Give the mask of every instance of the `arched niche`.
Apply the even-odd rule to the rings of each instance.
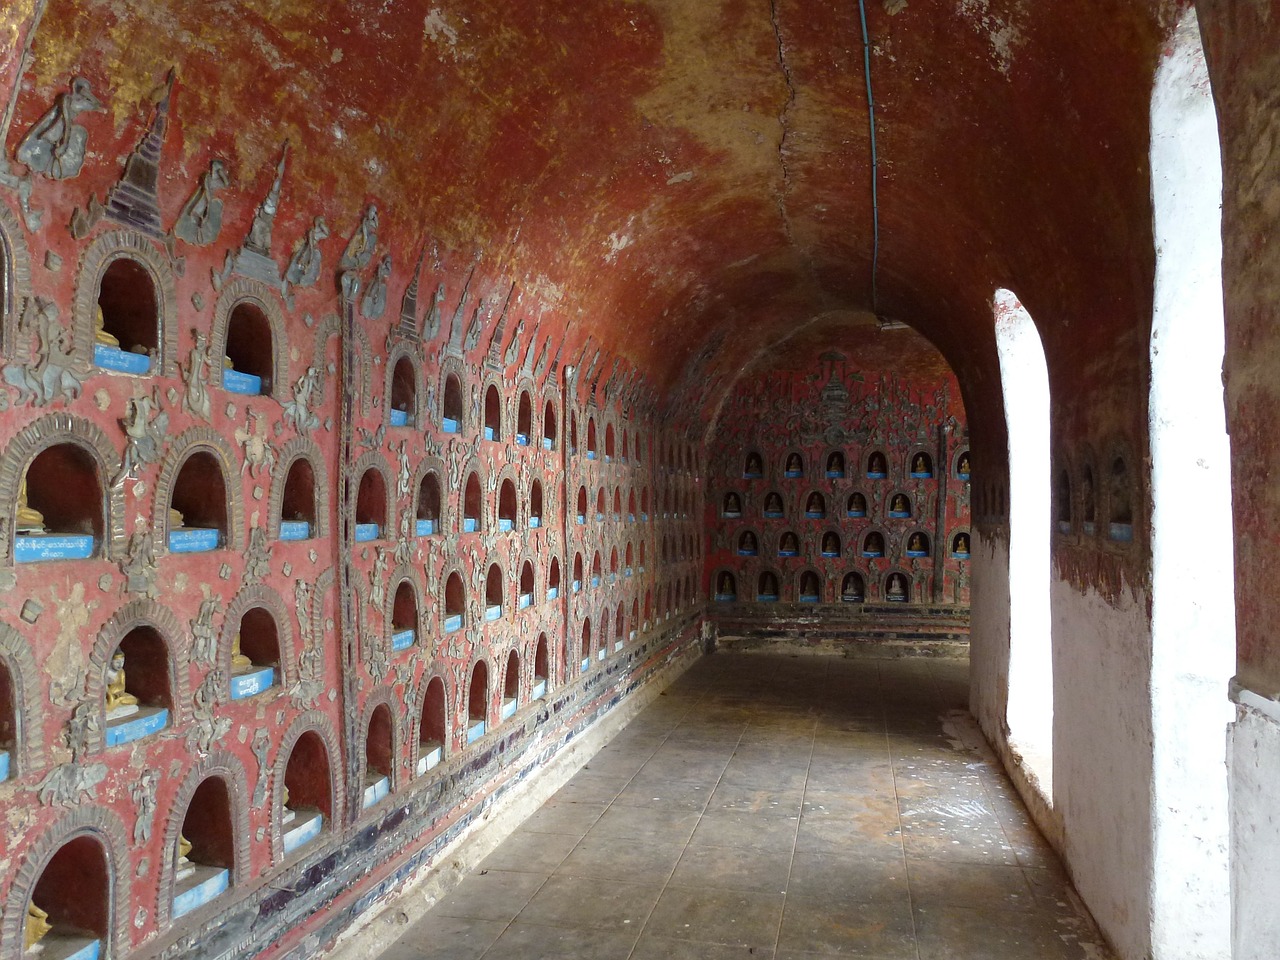
[[[511,477],[506,477],[499,483],[498,512],[498,527],[501,532],[512,532],[516,527],[518,506],[515,483]]]
[[[968,447],[963,447],[956,450],[953,457],[953,463],[952,474],[958,479],[964,482],[970,481],[972,474],[972,459],[970,451]]]
[[[572,591],[575,593],[581,589],[583,580],[583,561],[582,554],[579,552],[575,554],[573,562]]]
[[[29,424],[10,440],[0,460],[0,495],[6,505],[8,535],[0,545],[5,566],[19,560],[66,557],[75,560],[87,556],[117,557],[124,548],[124,485],[109,486],[110,479],[119,472],[120,458],[104,433],[90,421],[64,412],[46,414]],[[28,505],[44,515],[43,525],[49,537],[62,532],[76,537],[69,554],[51,540],[33,540],[18,546],[17,538],[41,535],[20,533],[19,501],[25,477]],[[83,537],[93,537],[87,545]]]
[[[211,384],[236,393],[271,396],[282,402],[289,398],[288,355],[286,325],[277,294],[260,282],[246,278],[237,278],[223,287],[215,308],[210,347]],[[223,359],[231,362],[229,369]]]
[[[533,428],[532,413],[532,402],[528,391],[523,389],[520,392],[517,407],[517,417],[515,441],[518,446],[526,446],[530,445]]]
[[[373,696],[368,703],[363,728],[365,732],[361,785],[361,809],[370,809],[388,797],[394,789],[395,758],[397,754],[396,735],[392,707],[387,701],[392,699],[389,694],[383,697]]]
[[[354,538],[357,543],[389,538],[393,533],[389,491],[393,487],[386,463],[377,451],[369,451],[355,463],[353,473],[361,478],[355,488],[355,501],[351,506],[354,522]]]
[[[737,598],[737,578],[734,571],[727,569],[721,569],[716,572],[713,578],[713,599],[720,602],[735,602]]]
[[[446,575],[445,582],[445,595],[443,632],[447,634],[455,632],[463,628],[466,622],[466,598],[463,577],[459,571],[453,570]]]
[[[865,531],[862,536],[860,546],[861,555],[865,558],[882,558],[887,556],[888,539],[885,531],[879,528],[872,528]]]
[[[922,448],[916,448],[910,454],[906,462],[907,474],[914,479],[931,479],[934,475],[934,466],[933,455],[929,450]]]
[[[606,463],[612,463],[615,458],[615,433],[613,423],[607,423],[605,429],[605,444],[604,457]]]
[[[776,571],[769,569],[764,569],[758,573],[756,587],[756,601],[761,602],[776,602],[780,595],[780,580]]]
[[[626,577],[631,577],[633,572],[633,545],[629,540],[625,546],[625,556],[624,573]]]
[[[530,528],[538,528],[542,526],[544,513],[543,488],[541,480],[533,479],[530,489],[528,515]]]
[[[952,537],[951,544],[951,553],[954,558],[964,560],[970,558],[971,550],[971,533],[966,529],[955,532]]]
[[[545,696],[549,689],[550,675],[549,643],[546,633],[542,632],[538,636],[535,645],[533,659],[533,682],[531,690],[531,699],[539,699]]]
[[[535,592],[534,568],[531,561],[525,560],[522,564],[520,570],[518,602],[518,609],[523,610],[532,606]]]
[[[425,686],[419,717],[418,734],[418,753],[415,770],[420,777],[441,762],[450,741],[448,719],[449,714],[445,683],[441,677],[435,676],[430,679]]]
[[[634,488],[629,491],[628,500],[628,522],[635,523],[637,516],[637,509],[636,494]]]
[[[503,676],[503,690],[499,716],[500,720],[505,720],[513,716],[518,708],[520,689],[520,659],[517,651],[511,650],[508,655]]]
[[[789,530],[785,530],[779,536],[778,541],[777,554],[779,557],[792,558],[800,556],[801,543],[798,535],[795,531]]]
[[[621,488],[615,487],[613,493],[613,516],[614,520],[620,520],[622,513]]]
[[[156,555],[171,552],[193,552],[211,549],[242,550],[244,535],[244,507],[235,452],[221,435],[206,427],[192,427],[176,438],[162,464],[156,487],[152,532]],[[170,514],[171,508],[182,513],[182,527],[175,526],[177,518]]]
[[[293,632],[293,613],[274,590],[263,583],[245,586],[232,598],[223,621],[223,633],[219,647],[221,668],[229,679],[232,700],[254,696],[271,688],[280,689],[290,687],[297,679]],[[241,659],[236,663],[235,650],[238,645]]]
[[[585,486],[580,486],[576,498],[576,520],[578,524],[585,524],[588,507],[587,495]]]
[[[243,884],[248,879],[250,852],[249,788],[244,768],[238,759],[227,751],[215,748],[188,771],[174,797],[164,831],[156,913],[158,926],[196,910],[231,886]],[[191,843],[191,848],[182,863],[180,837]]]
[[[125,656],[126,689],[139,699],[139,707],[148,705],[168,711],[162,725],[139,734],[147,736],[166,726],[180,727],[188,721],[189,685],[188,650],[184,640],[187,630],[167,608],[148,598],[138,598],[122,606],[99,631],[90,654],[85,695],[97,713],[97,722],[85,727],[85,743],[89,753],[97,752],[105,744],[113,747],[117,738],[108,736],[106,715],[107,673],[116,649],[123,647]]]
[[[828,559],[841,557],[842,552],[842,539],[838,530],[830,529],[823,533],[819,544],[821,556]]]
[[[757,449],[751,449],[746,452],[743,463],[744,463],[742,474],[743,478],[750,480],[763,478],[764,474],[764,458],[761,452]]]
[[[458,433],[462,431],[464,422],[464,405],[461,382],[458,374],[451,371],[445,373],[443,379],[441,417],[441,430],[445,433]]]
[[[44,766],[44,746],[41,736],[40,719],[42,715],[40,674],[33,655],[31,643],[10,625],[0,623],[0,748],[7,756],[0,764],[5,768],[0,780],[20,778]]]
[[[912,603],[912,583],[910,575],[906,571],[892,570],[886,573],[882,582],[882,595],[885,602],[892,603]]]
[[[620,601],[616,608],[614,622],[614,651],[619,651],[623,648],[626,639],[625,626],[625,617],[623,604]]]
[[[850,571],[845,574],[842,580],[840,598],[841,602],[854,603],[864,603],[866,599],[866,588],[865,581],[861,573],[854,571]]]
[[[895,490],[886,500],[887,505],[886,514],[890,519],[910,519],[914,514],[912,498],[911,494],[904,490]]]
[[[605,518],[606,508],[605,492],[604,487],[600,487],[597,491],[596,500],[596,512],[595,517],[598,522],[602,522]]]
[[[272,817],[276,829],[273,835],[273,856],[278,861],[302,850],[324,832],[343,820],[343,800],[333,759],[341,756],[337,736],[329,719],[319,710],[310,710],[296,717],[282,739],[273,770]]]
[[[877,448],[869,451],[864,462],[864,471],[866,478],[876,480],[888,478],[888,458],[882,449]]]
[[[783,459],[783,477],[789,479],[796,479],[803,478],[805,474],[804,461],[804,456],[800,451],[792,450],[787,453]]]
[[[1052,506],[1056,530],[1066,535],[1072,531],[1074,518],[1073,489],[1071,471],[1067,464],[1060,459],[1053,471],[1053,499]]]
[[[390,648],[394,651],[403,651],[419,645],[422,633],[421,592],[415,571],[407,566],[397,568],[391,579],[394,588],[388,592],[388,605],[386,617]]]
[[[427,469],[423,473],[417,487],[417,493],[414,507],[415,513],[415,535],[420,536],[430,536],[440,533],[443,528],[443,520],[441,515],[442,501],[441,486],[438,472],[434,469]]]
[[[1082,531],[1089,536],[1096,532],[1099,494],[1097,474],[1094,466],[1095,460],[1087,451],[1081,458],[1079,469],[1079,499]]]
[[[4,956],[15,958],[33,955],[29,952],[20,952],[32,903],[45,913],[50,928],[40,942],[45,956],[69,956],[79,949],[88,949],[95,939],[99,944],[98,956],[119,957],[127,953],[130,902],[129,844],[120,821],[107,809],[96,805],[78,807],[64,813],[40,835],[40,839],[17,856],[0,926],[0,941],[7,945]]]
[[[467,725],[466,730],[466,741],[468,745],[482,738],[487,731],[489,707],[489,671],[487,662],[482,658],[477,660],[470,672],[466,704]]]
[[[147,236],[131,231],[112,231],[98,235],[83,253],[77,278],[73,312],[72,348],[80,354],[85,364],[128,373],[141,373],[171,377],[175,375],[178,346],[176,283],[168,259]],[[102,311],[104,330],[119,343],[115,347],[97,344],[96,326],[99,307]],[[157,362],[143,366],[136,362],[140,355],[153,354]],[[94,349],[101,345],[106,352]]]
[[[501,566],[497,563],[492,563],[486,572],[485,601],[485,621],[495,621],[502,617],[504,605],[504,580]]]
[[[386,360],[385,404],[388,427],[416,429],[423,421],[421,413],[421,399],[423,395],[421,380],[422,361],[410,345],[402,342],[395,346]]]
[[[932,541],[929,533],[922,529],[914,529],[904,537],[904,551],[907,557],[915,559],[927,558],[932,556]]]
[[[741,518],[743,510],[743,499],[742,494],[735,490],[729,490],[723,494],[721,505],[721,517],[728,519],[736,519]]]
[[[842,479],[846,477],[847,471],[847,466],[844,452],[840,450],[832,450],[826,455],[824,473],[827,479]]]
[[[560,562],[558,557],[552,557],[549,568],[547,583],[546,599],[550,601],[558,598],[561,584],[561,577]]]
[[[822,601],[822,585],[823,579],[819,572],[810,568],[801,571],[796,579],[797,601],[804,603],[818,603]]]
[[[578,440],[577,417],[576,412],[571,412],[569,423],[569,454],[574,455],[578,452]]]
[[[822,519],[826,517],[827,511],[826,497],[821,491],[813,490],[807,496],[805,500],[805,507],[804,511],[806,519]]]
[[[610,578],[611,582],[615,582],[618,572],[618,552],[616,546],[611,548],[610,557]]]
[[[556,408],[552,400],[548,399],[544,406],[542,426],[542,447],[547,450],[554,450],[557,433],[557,426],[558,418]]]
[[[602,557],[600,551],[596,550],[593,555],[591,569],[591,576],[590,585],[594,588],[600,586],[602,575]]]
[[[503,438],[502,417],[502,404],[501,393],[496,383],[491,382],[487,385],[485,392],[483,414],[484,419],[483,428],[483,435],[486,440],[501,442]]]
[[[853,491],[846,500],[846,516],[853,519],[865,518],[867,515],[867,499],[864,493],[860,491]]]
[[[579,665],[579,672],[585,673],[590,667],[592,647],[592,631],[591,620],[588,616],[583,622],[579,637],[579,641],[577,661]]]
[[[644,614],[643,625],[644,630],[648,630],[653,618],[653,607],[652,588],[646,588],[644,598],[644,606],[643,610]]]
[[[18,325],[22,311],[31,293],[30,257],[23,225],[7,204],[0,203],[0,351],[6,356],[15,356],[18,339]]]
[[[624,429],[620,431],[620,450],[619,457],[621,462],[627,462],[629,451],[627,431]]]
[[[596,424],[594,416],[589,416],[587,422],[587,442],[586,453],[587,459],[592,460],[597,458],[598,449],[597,445]]]
[[[482,485],[478,469],[473,469],[467,475],[463,486],[461,508],[459,512],[462,533],[478,533],[484,528],[484,513],[483,506]]]
[[[327,537],[329,533],[330,502],[329,497],[330,486],[325,458],[314,441],[305,437],[296,437],[283,446],[273,470],[269,515],[269,534],[273,539],[288,541]]]
[[[756,530],[749,528],[741,531],[737,539],[737,544],[736,548],[738,556],[749,556],[753,557],[759,555],[759,534]]]
[[[775,489],[766,493],[762,503],[762,514],[765,519],[781,519],[785,517],[786,511],[786,502],[781,493]]]
[[[1134,539],[1135,513],[1134,509],[1135,485],[1130,465],[1132,460],[1123,449],[1114,449],[1109,458],[1106,498],[1108,517],[1107,537],[1114,542],[1127,543]]]

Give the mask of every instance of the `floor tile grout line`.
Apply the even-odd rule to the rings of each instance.
[[[907,901],[912,941],[915,952],[916,960],[920,960],[920,946],[914,904],[911,875],[906,856],[905,833],[902,815],[902,800],[898,785],[898,764],[889,735],[888,714],[884,714],[884,731],[886,747],[889,757],[895,808],[897,817],[899,843],[902,854],[902,864],[907,892]],[[883,678],[881,663],[877,662],[877,676]]]
[[[714,783],[708,791],[706,800],[691,831],[682,846],[680,857],[677,858],[653,903],[640,926],[636,940],[628,954],[628,960],[634,955],[658,905],[670,885],[671,879],[688,849],[691,840],[706,813],[709,803],[724,775],[724,770],[728,768],[727,761]],[[744,724],[743,733],[740,733],[733,752],[730,753],[730,761],[740,745],[746,728]],[[701,703],[706,699],[705,695],[696,702]],[[690,712],[685,713],[686,718]]]
[[[782,903],[779,913],[773,951],[775,957],[780,947],[782,930],[786,915],[787,902],[794,868],[800,825],[804,815],[805,805],[808,793],[810,774],[812,767],[817,730],[822,718],[822,711],[815,718],[810,737],[809,751],[799,809],[796,816],[796,825],[791,850],[785,886],[782,892]],[[830,677],[830,665],[826,664],[823,679],[825,687]]]

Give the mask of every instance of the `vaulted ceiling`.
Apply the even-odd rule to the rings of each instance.
[[[1090,359],[1118,339],[1146,336],[1153,268],[1147,164],[1147,115],[1153,70],[1178,4],[1153,0],[867,0],[878,153],[880,252],[876,303],[871,290],[873,228],[868,112],[858,0],[210,0],[58,0],[44,12],[27,81],[13,130],[23,130],[74,73],[90,77],[118,136],[146,115],[146,95],[173,63],[181,75],[162,194],[173,215],[211,155],[224,156],[246,198],[261,196],[283,139],[292,145],[292,168],[277,229],[282,243],[292,243],[318,212],[345,238],[368,200],[378,201],[399,265],[411,263],[425,235],[446,267],[480,260],[546,304],[564,326],[614,348],[665,390],[687,389],[695,399],[727,388],[746,364],[810,319],[835,313],[865,324],[871,311],[907,321],[933,341],[957,370],[971,406],[995,401],[990,299],[997,285],[1015,288],[1040,322],[1055,372],[1084,386],[1117,374]],[[37,0],[24,0],[0,16],[0,36],[26,16]],[[248,224],[251,200],[228,210],[228,219]],[[118,176],[118,163],[106,158],[104,183]]]

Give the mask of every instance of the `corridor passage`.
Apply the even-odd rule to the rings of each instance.
[[[1104,960],[1110,955],[965,710],[968,664],[952,661],[890,660],[721,652],[701,660],[611,741],[584,769],[382,956],[384,960],[431,958],[642,960],[810,958],[837,954],[879,960]]]

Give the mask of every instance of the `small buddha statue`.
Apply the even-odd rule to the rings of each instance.
[[[907,548],[912,551],[924,551],[924,546],[922,536],[918,533],[913,535]]]
[[[969,540],[966,534],[961,534],[956,538],[955,553],[969,554]]]
[[[290,808],[289,804],[290,796],[287,785],[282,785],[281,790],[282,824],[286,825],[290,824],[296,817],[296,812]]]
[[[748,551],[755,551],[757,548],[757,543],[754,534],[747,532],[743,536],[740,542],[740,549]]]
[[[788,552],[798,552],[798,540],[793,534],[788,534],[782,539],[781,550]]]
[[[905,600],[905,580],[899,575],[895,575],[889,579],[887,595],[889,600]]]
[[[233,673],[241,672],[250,668],[254,665],[251,659],[242,653],[241,648],[241,635],[238,630],[234,635],[232,640],[231,655],[231,667]]]
[[[106,346],[119,348],[119,340],[113,335],[105,330],[105,319],[102,307],[98,305],[95,315],[95,343]]]
[[[906,497],[901,494],[894,497],[891,507],[891,511],[897,513],[904,513],[909,512],[909,506]]]
[[[731,494],[726,498],[725,507],[725,513],[739,513],[741,508],[739,499],[736,494]]]
[[[29,950],[43,939],[52,929],[48,913],[33,902],[29,900],[24,930],[24,951]]]
[[[44,518],[41,512],[30,506],[28,499],[27,484],[27,478],[24,474],[19,484],[17,497],[16,512],[16,528],[18,533],[33,533],[40,534],[45,533]]]
[[[733,593],[732,585],[729,576],[726,574],[722,576],[720,587],[720,593],[723,595],[729,595]]]
[[[179,530],[185,528],[185,519],[183,513],[175,508],[170,507],[168,514],[170,530]]]
[[[773,513],[782,513],[782,502],[780,497],[776,494],[772,494],[766,499],[765,511]]]
[[[138,712],[139,699],[126,690],[125,655],[118,647],[111,657],[106,673],[106,691],[105,695],[106,719],[112,720]]]
[[[865,513],[866,509],[866,501],[864,496],[859,493],[854,493],[850,499],[849,506],[849,511],[857,513]]]
[[[865,552],[878,554],[883,553],[883,540],[879,534],[870,534],[865,543]]]
[[[806,512],[811,513],[823,513],[823,506],[820,496],[816,493],[809,496],[806,508]]]
[[[828,534],[824,537],[822,549],[824,553],[834,553],[838,552],[838,549],[835,538],[833,534]]]
[[[833,454],[828,458],[827,469],[827,473],[843,473],[844,466],[838,454]]]
[[[963,474],[970,474],[970,463],[969,456],[966,454],[960,458],[958,465],[958,473]]]
[[[180,882],[192,876],[195,871],[195,865],[188,859],[193,845],[185,836],[180,833],[177,846],[177,857],[175,865],[175,881]]]
[[[753,475],[762,473],[762,463],[758,455],[752,453],[747,460],[745,473]]]
[[[791,473],[800,473],[802,470],[802,466],[801,461],[798,455],[792,454],[788,459],[786,465],[786,472]]]
[[[929,472],[926,459],[923,454],[918,454],[913,463],[912,471],[915,473],[924,473]]]
[[[874,453],[870,458],[868,466],[868,472],[875,474],[882,474],[886,472],[886,464],[883,456],[878,453]]]

